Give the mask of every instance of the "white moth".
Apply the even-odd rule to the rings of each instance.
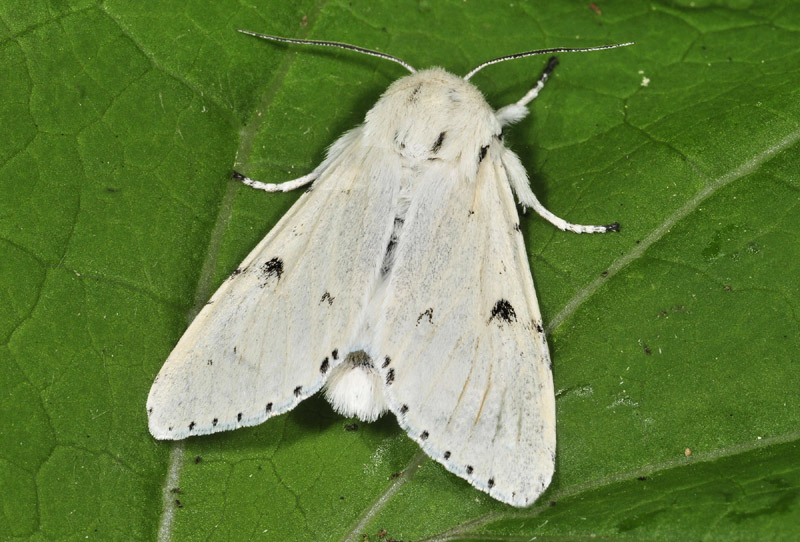
[[[271,417],[286,412],[322,388],[336,412],[371,422],[388,410],[430,457],[494,498],[514,506],[529,506],[551,482],[555,457],[555,405],[550,360],[512,191],[524,208],[531,208],[560,229],[581,233],[617,231],[619,225],[587,226],[570,224],[546,210],[530,190],[527,174],[516,155],[504,146],[502,127],[523,118],[557,62],[553,58],[534,88],[517,102],[494,111],[468,79],[484,66],[507,59],[553,52],[603,49],[622,46],[534,51],[488,61],[461,78],[436,67],[418,72],[400,59],[348,45],[255,35],[266,39],[343,47],[394,60],[413,73],[393,83],[366,116],[363,124],[345,134],[330,147],[326,158],[311,174],[276,186],[234,174],[250,186],[267,191],[287,191],[314,182],[218,290],[182,336],[153,383],[147,402],[150,432],[158,439],[178,439],[258,424]]]

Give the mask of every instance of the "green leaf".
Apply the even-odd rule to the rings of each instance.
[[[791,1],[563,2],[390,2],[208,3],[53,2],[12,0],[0,7],[2,25],[0,107],[4,135],[0,147],[0,449],[0,539],[202,540],[460,540],[607,537],[662,539],[793,539],[800,526],[800,306],[800,4]],[[539,47],[586,46],[635,40],[634,48],[565,56],[526,120],[509,130],[507,141],[530,171],[534,190],[550,210],[576,223],[622,223],[621,234],[580,236],[559,232],[530,212],[521,220],[554,360],[558,423],[557,473],[548,491],[529,509],[514,509],[491,499],[424,456],[390,416],[354,430],[319,397],[257,427],[174,443],[154,441],[147,429],[145,402],[152,379],[199,307],[296,200],[297,194],[259,194],[229,179],[233,166],[265,181],[279,182],[310,172],[339,134],[357,124],[389,83],[405,74],[399,65],[345,51],[278,45],[236,33],[237,28],[289,36],[343,41],[391,53],[420,68],[436,64],[461,74],[486,59]],[[541,57],[489,66],[472,80],[497,107],[527,92],[545,62]]]

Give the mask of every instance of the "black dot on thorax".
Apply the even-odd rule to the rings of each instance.
[[[435,154],[440,150],[445,139],[446,133],[446,131],[442,131],[434,143],[431,149],[431,153]]]

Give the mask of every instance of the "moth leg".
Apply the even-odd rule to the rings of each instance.
[[[562,231],[570,231],[576,233],[593,233],[618,232],[620,227],[618,221],[608,225],[588,225],[572,224],[557,216],[544,207],[535,196],[531,192],[530,197],[533,198],[521,203],[525,207],[529,207],[546,220]]]
[[[549,59],[548,63],[534,87],[525,94],[521,99],[517,101],[515,105],[520,106],[525,106],[537,97],[553,70],[558,64],[558,59],[554,56]]]
[[[544,86],[553,70],[558,64],[558,59],[555,57],[551,57],[547,65],[536,83],[521,99],[514,103],[501,108],[495,113],[502,126],[519,121],[527,115],[528,111],[526,105],[536,98]]]
[[[279,184],[265,183],[252,179],[236,171],[233,172],[232,178],[241,181],[245,184],[253,188],[269,192],[286,192],[291,191],[315,181],[319,174],[316,170],[306,175],[293,180],[289,180]]]
[[[607,225],[583,225],[570,223],[557,216],[545,208],[531,190],[527,174],[518,157],[508,149],[504,149],[501,155],[502,165],[505,170],[507,178],[523,209],[531,208],[546,220],[561,230],[577,233],[602,233],[610,231],[619,231],[619,224],[615,223]]]

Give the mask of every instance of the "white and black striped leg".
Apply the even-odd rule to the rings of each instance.
[[[496,117],[502,125],[512,124],[524,118],[528,113],[527,104],[537,97],[553,70],[558,65],[558,61],[556,57],[551,57],[547,65],[535,85],[518,101],[500,108],[496,113]]]
[[[554,56],[549,59],[548,63],[534,87],[525,94],[521,99],[516,102],[516,106],[525,106],[537,97],[553,70],[559,64],[557,57]]]
[[[557,216],[544,207],[531,191],[530,193],[524,195],[520,202],[524,208],[530,208],[546,220],[562,231],[568,231],[576,233],[594,233],[617,232],[621,229],[618,221],[608,225],[590,225],[572,224]]]
[[[583,225],[570,223],[552,213],[547,209],[537,200],[529,205],[535,212],[559,229],[563,231],[568,231],[576,233],[596,233],[619,232],[620,226],[618,222],[607,225]]]
[[[253,188],[269,192],[286,192],[291,191],[306,185],[314,181],[318,176],[318,172],[315,171],[296,179],[277,184],[265,183],[252,179],[234,170],[231,178],[242,181],[245,184]]]

